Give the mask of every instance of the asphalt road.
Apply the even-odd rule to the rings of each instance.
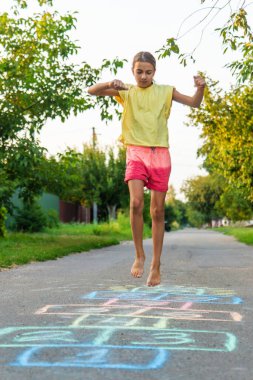
[[[133,256],[133,245],[130,241],[116,246],[80,254],[74,254],[59,260],[33,264],[6,271],[0,272],[1,299],[0,320],[0,380],[38,380],[70,379],[75,380],[171,380],[253,380],[253,300],[252,296],[253,282],[253,248],[237,242],[233,238],[211,231],[187,229],[166,234],[162,262],[162,284],[154,289],[145,286],[152,249],[151,240],[146,240],[147,266],[143,279],[131,279],[130,272]]]

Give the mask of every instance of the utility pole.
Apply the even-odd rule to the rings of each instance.
[[[92,139],[93,149],[97,148],[96,147],[97,140],[97,136],[95,131],[95,127],[92,127]]]
[[[98,211],[96,202],[93,202],[93,223],[96,224],[97,224],[98,220],[97,213],[98,215]],[[95,127],[92,127],[92,141],[93,149],[94,151],[96,147],[97,137],[95,131]]]

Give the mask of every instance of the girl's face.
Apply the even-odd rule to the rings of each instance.
[[[150,86],[153,82],[153,78],[155,74],[155,69],[153,65],[151,63],[147,62],[136,62],[132,70],[138,87],[145,88]]]

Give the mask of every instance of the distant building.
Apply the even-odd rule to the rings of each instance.
[[[212,220],[211,225],[212,228],[217,227],[225,227],[230,225],[230,221],[225,217],[224,217],[221,219]]]
[[[42,208],[45,211],[53,210],[57,212],[60,221],[64,223],[74,222],[87,223],[91,222],[92,215],[91,209],[83,206],[78,203],[69,202],[60,200],[59,197],[53,194],[43,193],[41,197],[38,199],[38,203]],[[13,205],[18,208],[22,207],[22,200],[18,196],[18,191],[16,191],[12,198]],[[7,224],[7,227],[10,226],[14,219],[12,216],[8,216],[6,224]]]

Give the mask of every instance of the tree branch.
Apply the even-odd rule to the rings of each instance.
[[[201,24],[209,15],[215,8],[222,9],[217,7],[216,8],[216,4],[221,0],[217,0],[214,6],[212,7],[206,7],[202,9],[199,9],[193,12],[183,20],[179,28],[176,38],[178,40],[182,38],[191,31]],[[181,30],[184,23],[195,14],[201,11],[205,10],[207,9],[211,9],[203,19],[199,22],[189,29],[184,33],[181,36],[179,35]]]

